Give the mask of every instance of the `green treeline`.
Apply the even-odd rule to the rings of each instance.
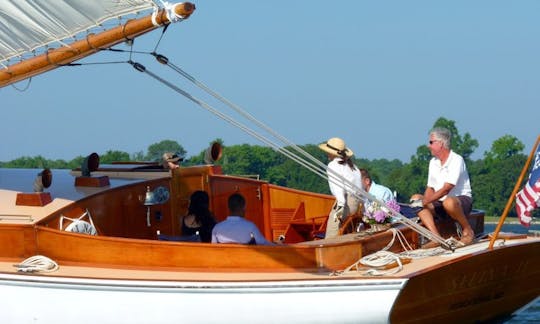
[[[527,155],[523,152],[525,145],[514,136],[506,135],[494,141],[489,151],[485,152],[483,158],[476,160],[469,158],[478,146],[478,141],[468,133],[461,135],[455,126],[455,122],[444,118],[439,118],[434,125],[448,128],[453,134],[452,149],[465,158],[470,176],[475,208],[485,210],[487,215],[497,216],[502,214],[521,171],[527,159]],[[222,139],[215,139],[223,145],[222,158],[215,163],[222,166],[224,174],[256,176],[271,183],[298,189],[322,193],[329,193],[327,181],[303,166],[268,147],[247,144],[228,146],[224,146]],[[397,192],[399,202],[406,202],[413,193],[423,193],[427,179],[428,166],[431,155],[426,145],[422,144],[417,149],[408,164],[399,160],[375,159],[376,160],[356,159],[355,163],[359,167],[368,169],[375,182],[385,185]],[[121,151],[108,151],[100,156],[100,164],[106,164],[116,161],[160,161],[162,153],[168,151],[176,152],[183,157],[187,153],[180,144],[171,140],[165,140],[158,143],[150,145],[146,154],[139,152],[131,155]],[[79,156],[70,161],[58,160],[48,160],[40,156],[24,157],[8,162],[0,162],[0,168],[41,168],[62,169],[79,167],[85,157]],[[318,160],[326,164],[326,154],[320,150],[316,144],[299,146]],[[203,164],[206,148],[197,155],[187,158],[182,162],[183,166]],[[515,209],[511,208],[509,216],[515,217]],[[540,213],[536,210],[535,217]]]

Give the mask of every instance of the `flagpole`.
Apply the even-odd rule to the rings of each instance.
[[[492,251],[494,243],[497,238],[500,231],[513,202],[518,191],[520,187],[524,177],[530,165],[532,159],[536,152],[537,148],[540,143],[540,136],[538,136],[536,141],[522,170],[519,178],[509,198],[503,213],[500,218],[497,226],[491,238],[490,243],[488,249]]]

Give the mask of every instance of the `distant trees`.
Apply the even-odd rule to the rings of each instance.
[[[468,133],[460,134],[454,121],[440,117],[432,127],[447,127],[452,133],[452,149],[466,159],[473,189],[474,207],[485,210],[488,215],[501,215],[512,191],[527,157],[523,152],[525,146],[514,136],[506,135],[494,141],[489,151],[485,152],[483,159],[473,161],[470,157],[478,146],[478,141]],[[253,176],[271,183],[298,189],[322,193],[329,193],[328,183],[325,179],[269,147],[245,144],[228,146],[223,145],[223,140],[216,139],[223,147],[222,159],[214,163],[222,166],[224,174]],[[383,184],[398,192],[398,201],[406,202],[413,193],[424,192],[427,179],[428,166],[431,156],[426,144],[422,143],[416,150],[409,163],[396,160],[377,159],[373,160],[361,159],[354,160],[357,166],[368,169],[375,182]],[[174,152],[184,157],[186,153],[182,145],[172,140],[164,140],[149,146],[146,154],[141,151],[130,155],[126,152],[110,150],[100,155],[100,163],[105,164],[115,161],[160,161],[164,152]],[[80,167],[84,156],[79,156],[70,161],[58,160],[48,160],[41,156],[23,157],[7,162],[0,162],[0,167],[9,168],[43,168],[60,169]],[[322,164],[327,165],[326,154],[314,144],[299,146]],[[199,153],[185,159],[184,166],[203,164],[206,148]],[[509,215],[515,215],[513,207]],[[284,150],[292,151],[290,147],[285,147]],[[306,164],[314,161],[305,160]],[[427,129],[426,138],[420,140],[427,141]]]
[[[130,161],[130,157],[128,153],[120,151],[116,151],[110,150],[104,154],[100,156],[100,164],[109,164],[113,162],[117,161],[121,162]]]
[[[73,168],[79,165],[76,161],[82,161],[82,158],[77,158],[72,161],[68,162],[64,160],[49,160],[39,155],[34,157],[21,157],[11,161],[7,162],[0,162],[0,167],[7,168],[34,168],[41,169],[45,168],[56,169],[64,169]]]
[[[168,152],[176,153],[179,157],[185,157],[186,153],[185,149],[177,142],[172,140],[163,140],[163,141],[153,144],[148,147],[148,152],[144,160],[151,161],[161,161],[163,153]]]
[[[488,215],[500,215],[503,211],[521,171],[528,157],[522,153],[524,146],[516,137],[506,135],[493,142],[490,151],[484,153],[484,160],[479,160],[470,164],[470,169],[473,192],[473,197],[475,201],[475,206],[482,206]]]

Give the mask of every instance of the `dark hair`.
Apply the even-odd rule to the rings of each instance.
[[[195,216],[196,221],[202,225],[204,225],[215,222],[214,218],[212,214],[209,209],[209,198],[208,194],[204,191],[199,190],[192,193],[189,204],[188,209],[188,214],[191,214]]]
[[[242,195],[238,193],[233,193],[228,199],[228,207],[231,212],[238,212],[240,211],[245,207],[246,203],[245,199]]]
[[[362,168],[360,170],[362,178],[366,178],[371,179],[371,178],[368,171],[366,169]]]
[[[344,152],[343,154],[338,156],[341,158],[338,162],[340,164],[346,164],[352,169],[350,170],[355,170],[356,167],[355,166],[353,162],[350,157],[348,157]]]
[[[370,185],[372,183],[372,179],[369,173],[366,169],[362,168],[359,169],[361,174],[362,180],[366,179],[370,179],[369,180]]]

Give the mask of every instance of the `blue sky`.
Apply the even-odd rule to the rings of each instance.
[[[539,134],[540,72],[540,1],[343,1],[339,2],[313,1],[272,2],[264,1],[201,1],[195,2],[197,10],[188,20],[170,27],[157,49],[174,63],[296,144],[316,144],[335,136],[343,138],[359,157],[409,160],[419,145],[426,143],[428,131],[438,117],[444,117],[455,121],[460,134],[469,133],[481,144],[472,158],[481,158],[495,140],[506,134],[515,136],[524,143],[527,155]],[[94,152],[101,153],[111,149],[133,153],[146,150],[151,144],[167,139],[178,141],[191,156],[200,153],[214,138],[223,138],[225,145],[261,143],[125,64],[61,68],[33,78],[26,91],[27,81],[0,89],[2,116],[0,162],[23,156],[69,159]],[[229,111],[182,79],[145,57],[134,56],[146,67],[221,110]],[[159,31],[136,39],[135,50],[152,50],[160,35]],[[126,61],[127,55],[100,53],[83,62]]]

